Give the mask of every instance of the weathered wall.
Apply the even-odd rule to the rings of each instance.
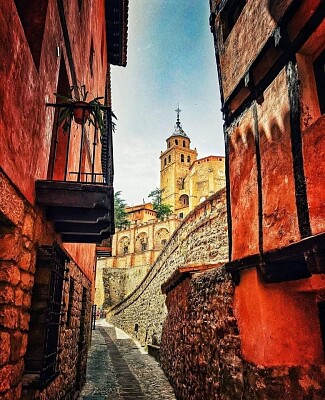
[[[39,245],[50,245],[59,239],[50,225],[44,222],[38,209],[33,209],[13,187],[6,176],[0,170],[0,313],[0,349],[0,397],[8,400],[20,398],[21,394],[24,369],[24,357],[27,348],[30,317],[29,310],[31,305],[32,291],[36,266],[36,252]],[[72,261],[69,265],[69,276],[75,279],[75,286],[71,325],[66,326],[65,322],[68,304],[69,282],[65,283],[64,307],[62,311],[62,325],[60,333],[60,374],[45,391],[40,394],[45,400],[50,392],[53,399],[57,393],[69,392],[76,383],[76,373],[80,374],[81,380],[85,370],[86,356],[89,338],[90,305],[92,296],[92,285],[86,274]],[[84,339],[78,351],[81,322],[80,317],[82,304],[81,299],[81,291],[84,286],[87,291],[87,299],[86,312],[83,322]],[[33,398],[39,394],[25,391],[22,398]],[[80,351],[80,364],[76,363]]]
[[[121,301],[134,290],[136,289],[148,272],[150,268],[150,265],[141,266],[130,268],[102,268],[102,279],[99,283],[102,287],[103,294],[103,298],[102,303],[94,301],[99,306],[107,309],[120,302]],[[98,287],[96,285],[96,293]]]
[[[226,260],[228,255],[225,197],[225,190],[221,190],[200,205],[188,215],[173,235],[144,279],[134,292],[121,303],[112,308],[107,319],[144,343],[156,344],[160,342],[162,324],[166,316],[165,296],[161,292],[161,286],[173,273],[179,267],[190,264],[218,263],[222,260]]]
[[[74,262],[70,262],[68,266],[69,268],[70,281],[65,282],[63,289],[64,293],[63,297],[65,306],[62,311],[62,315],[59,344],[59,372],[58,376],[46,389],[39,391],[23,390],[22,395],[22,399],[35,397],[43,400],[59,398],[70,399],[76,399],[80,390],[84,384],[86,375],[87,354],[90,343],[91,334],[90,325],[92,300],[91,302],[92,287],[91,283]],[[67,315],[69,300],[69,290],[71,278],[74,278],[74,288],[70,320],[67,319]]]
[[[241,342],[241,333],[235,316],[236,312],[236,306],[234,301],[235,287],[228,273],[221,267],[208,272],[203,272],[185,280],[167,294],[168,316],[164,324],[161,342],[160,355],[161,365],[172,384],[178,399],[205,400],[219,399],[224,400],[268,400],[275,399],[288,400],[323,399],[325,395],[325,365],[287,366],[271,366],[267,367],[247,362],[242,355]],[[258,340],[253,344],[259,348]]]
[[[67,88],[73,81],[73,74],[95,95],[104,95],[107,63],[104,1],[63,2],[72,55],[69,60],[58,8],[59,1],[26,2],[9,0],[0,4],[0,55],[2,60],[0,70],[0,286],[0,399],[17,400],[21,397],[24,363],[30,327],[30,309],[36,269],[37,247],[57,243],[63,248],[59,235],[55,231],[53,225],[46,220],[45,211],[35,204],[35,180],[47,178],[55,110],[45,105],[56,100],[54,93],[61,84]],[[69,398],[71,389],[75,386],[77,390],[83,381],[89,337],[90,306],[93,295],[92,281],[94,277],[95,245],[72,244],[64,246],[71,259],[69,277],[75,278],[75,287],[71,321],[68,327],[64,319],[67,312],[67,301],[62,308],[63,324],[60,329],[59,376],[41,393],[24,392],[21,398]],[[66,281],[64,288],[66,297],[70,284]],[[84,287],[87,293],[86,300],[82,295]],[[62,69],[66,70],[66,75],[62,78]]]

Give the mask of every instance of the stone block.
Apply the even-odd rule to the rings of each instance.
[[[12,287],[10,285],[6,284],[0,284],[0,304],[13,304],[14,302],[14,291]]]
[[[15,264],[8,262],[1,262],[0,260],[0,282],[6,282],[10,283],[14,286],[16,286],[20,280],[20,272],[18,268]]]
[[[15,233],[11,233],[4,235],[1,237],[0,248],[0,260],[13,261],[17,261],[20,251],[22,245],[21,240],[18,233],[16,231]]]
[[[24,204],[20,197],[16,193],[13,188],[5,177],[0,173],[0,194],[1,192],[0,201],[0,211],[15,225],[19,225],[23,219],[24,211]]]
[[[12,366],[11,365],[7,365],[1,368],[0,369],[0,393],[2,393],[8,391],[10,388],[10,375],[12,370]],[[1,397],[2,398],[3,398],[2,394]]]
[[[20,317],[20,327],[22,331],[28,331],[29,329],[30,314],[26,313],[22,313]]]
[[[6,332],[0,332],[0,350],[1,348],[0,355],[0,366],[3,365],[9,361],[10,353],[10,334]]]
[[[32,216],[29,214],[28,213],[25,217],[22,229],[22,234],[32,240],[33,238],[34,220]]]
[[[29,293],[25,293],[23,294],[22,305],[23,309],[29,309],[31,305],[31,295]]]
[[[14,293],[14,298],[15,306],[19,307],[22,306],[24,293],[20,288],[17,288]]]
[[[2,325],[6,328],[11,329],[15,329],[18,327],[19,323],[19,311],[15,308],[14,307],[5,305],[6,306],[1,306],[0,311],[0,325]]]
[[[16,331],[10,335],[10,360],[11,362],[15,362],[22,358],[26,351],[27,347],[27,343],[28,337],[26,333],[22,333],[18,331]]]
[[[18,261],[18,264],[20,268],[26,271],[29,271],[31,267],[32,258],[32,254],[28,251],[24,251],[21,255]]]
[[[27,272],[22,271],[21,274],[21,278],[20,285],[22,289],[27,290],[31,289],[34,283],[34,276]]]

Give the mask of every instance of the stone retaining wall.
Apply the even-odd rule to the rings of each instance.
[[[245,361],[242,354],[240,334],[234,312],[234,301],[235,287],[224,266],[211,271],[200,273],[186,279],[167,294],[168,316],[164,324],[160,350],[160,362],[175,391],[176,397],[180,400],[216,400],[294,400],[320,400],[325,398],[325,365],[289,366],[268,366],[256,365]]]
[[[227,259],[228,254],[227,225],[225,198],[225,190],[223,189],[201,204],[186,217],[180,226],[174,233],[145,278],[135,290],[120,303],[113,307],[108,314],[108,320],[142,342],[156,345],[160,343],[162,325],[166,317],[167,311],[165,303],[165,296],[161,291],[161,286],[173,273],[179,267],[191,264],[214,264]]]

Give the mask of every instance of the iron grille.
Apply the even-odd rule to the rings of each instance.
[[[47,106],[55,108],[55,122],[53,128],[52,141],[48,177],[49,180],[111,185],[113,181],[113,164],[112,141],[112,132],[113,128],[111,107],[100,106],[103,112],[104,130],[101,132],[98,126],[90,123],[87,114],[94,106],[88,105],[79,105],[77,106],[72,103],[65,103],[57,104],[48,103]],[[67,117],[61,122],[58,116],[66,109],[68,109]],[[81,109],[82,113],[79,120],[74,115],[75,109]]]
[[[66,254],[62,251],[58,245],[54,244],[53,246],[43,246],[38,249],[35,279],[32,296],[30,328],[28,339],[28,345],[25,360],[25,373],[30,377],[27,381],[29,387],[45,388],[58,374],[58,357],[60,326],[62,307],[62,299],[64,276],[66,268],[66,264],[69,260]]]

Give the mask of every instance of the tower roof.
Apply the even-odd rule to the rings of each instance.
[[[174,133],[170,136],[182,136],[188,138],[188,137],[184,131],[181,124],[180,120],[179,115],[181,111],[178,103],[178,108],[175,110],[177,114],[177,119],[176,123],[174,127]]]

